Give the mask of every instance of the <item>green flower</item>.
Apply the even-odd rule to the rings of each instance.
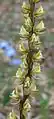
[[[19,33],[22,38],[27,38],[29,36],[29,32],[27,32],[25,28],[23,27],[25,26],[22,26],[20,32],[21,33]]]
[[[23,81],[23,79],[24,79],[26,74],[27,74],[28,71],[26,65],[25,67],[25,63],[23,67],[23,64],[21,64],[16,73],[16,78],[18,78],[18,80]]]
[[[33,27],[31,19],[30,18],[29,16],[26,20],[25,18],[25,23],[24,24],[27,31],[30,32],[32,29],[32,25]]]
[[[36,34],[40,34],[44,32],[45,31],[45,27],[43,21],[41,21],[36,27],[36,29],[34,26],[34,31]]]
[[[23,43],[21,43],[20,45],[19,43],[19,48],[20,52],[24,54],[25,53],[27,53],[27,48],[26,50]]]
[[[29,13],[25,14],[24,13],[24,17],[26,20],[29,16]]]
[[[38,35],[35,35],[35,33],[33,33],[31,38],[30,45],[31,49],[37,50],[36,49],[40,48],[40,45],[41,43]]]
[[[37,90],[37,89],[34,79],[31,84],[30,90],[31,88],[31,95],[32,93],[32,92],[36,92]]]
[[[46,12],[44,11],[42,6],[39,6],[41,7],[37,9],[37,11],[33,14],[37,17],[42,15]]]
[[[13,90],[10,96],[12,99],[19,100],[19,93],[17,87],[15,87],[17,88]]]
[[[42,58],[42,54],[40,50],[39,51],[38,53],[34,53],[33,58],[33,59],[38,60],[40,60]]]
[[[41,72],[40,64],[38,63],[37,63],[33,65],[32,74],[33,75],[37,74]]]
[[[13,111],[9,113],[8,118],[9,119],[16,119],[16,115],[14,111],[12,110]]]
[[[24,104],[23,107],[23,111],[26,112],[24,111],[29,112],[31,108],[31,106],[29,100],[27,99]]]
[[[24,87],[27,88],[29,88],[31,83],[31,82],[29,77],[27,77],[25,81]]]
[[[36,37],[35,33],[33,33],[31,39],[32,42],[36,42],[39,41],[39,36],[37,35]]]
[[[24,1],[22,7],[23,11],[24,14],[30,13],[30,5],[25,3]]]

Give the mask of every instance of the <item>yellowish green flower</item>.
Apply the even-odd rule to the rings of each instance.
[[[27,17],[27,19],[25,19],[25,23],[24,24],[27,31],[30,32],[32,29],[32,25],[33,27],[31,19],[29,18],[31,17]]]
[[[35,33],[33,33],[30,41],[30,47],[35,50],[41,47],[40,46],[41,43],[38,35],[35,35]]]
[[[40,64],[39,63],[35,63],[37,64],[33,65],[32,74],[33,75],[37,74],[41,72]]]
[[[40,50],[39,49],[38,53],[34,53],[33,58],[33,59],[38,60],[40,60],[42,58],[42,54]]]
[[[34,79],[31,84],[31,88],[30,86],[31,90],[31,93],[34,92],[38,91],[37,90],[37,89]]]
[[[9,119],[16,119],[16,115],[14,111],[12,110],[13,111],[9,113],[8,118]]]
[[[42,31],[41,30],[45,29],[45,27],[43,21],[41,21],[36,27],[37,32],[38,31]]]
[[[42,15],[46,12],[44,11],[42,6],[39,6],[41,7],[37,9],[37,11],[33,14],[37,17]]]
[[[27,112],[29,112],[31,108],[31,106],[29,100],[27,99],[24,104],[23,106],[23,110]]]
[[[36,41],[35,42],[39,41],[39,36],[37,35],[36,37],[35,33],[33,33],[31,39],[32,42]]]
[[[30,5],[28,4],[25,3],[27,2],[23,2],[22,9],[24,14],[30,13]]]
[[[23,43],[21,43],[20,45],[19,43],[19,48],[20,52],[25,53],[28,51],[26,50]]]
[[[45,27],[43,21],[41,21],[35,28],[34,26],[34,31],[36,34],[40,34],[45,32]]]
[[[21,33],[19,33],[22,38],[27,38],[29,36],[29,32],[27,32],[25,28],[23,27],[25,26],[22,26],[20,32]]]
[[[29,88],[31,83],[30,78],[28,76],[25,80],[24,88],[25,86],[25,88]]]
[[[24,17],[26,20],[29,16],[29,13],[25,14],[24,13]]]
[[[13,90],[10,96],[12,99],[19,100],[19,93],[17,87],[15,87],[17,88]]]

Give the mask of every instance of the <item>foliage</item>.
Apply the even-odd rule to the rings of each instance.
[[[35,92],[37,91],[37,88],[35,83],[36,75],[41,72],[41,68],[40,64],[43,57],[42,55],[41,48],[41,44],[40,40],[39,35],[44,33],[45,32],[45,28],[44,24],[42,20],[40,21],[38,21],[38,25],[35,24],[35,20],[38,16],[38,18],[43,16],[45,12],[44,11],[41,5],[35,12],[35,3],[36,5],[39,1],[40,3],[40,0],[29,0],[29,3],[27,3],[23,2],[22,9],[24,16],[24,25],[22,25],[21,29],[19,35],[20,33],[20,37],[21,39],[19,44],[19,48],[21,55],[22,53],[22,63],[19,67],[16,73],[16,79],[18,80],[18,84],[17,84],[15,89],[13,91],[10,96],[14,101],[16,101],[19,107],[19,110],[20,116],[18,115],[20,118],[21,119],[25,119],[27,117],[27,113],[29,112],[31,108],[31,104],[30,102],[31,96],[33,97]],[[14,110],[9,114],[8,118],[9,116],[9,119],[15,119],[16,117],[15,113],[14,112],[13,114]],[[24,44],[23,41],[26,41],[27,43],[27,48]]]

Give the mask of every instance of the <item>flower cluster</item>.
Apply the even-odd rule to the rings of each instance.
[[[23,119],[23,117],[26,118],[26,115],[29,110],[30,112],[31,106],[29,98],[30,99],[29,97],[34,94],[32,93],[37,91],[36,84],[34,78],[34,76],[37,76],[35,75],[41,72],[40,60],[41,62],[42,57],[42,53],[40,48],[41,44],[40,40],[39,35],[40,34],[44,33],[45,29],[45,28],[44,24],[42,20],[40,21],[39,22],[36,26],[35,21],[35,20],[38,16],[39,17],[43,16],[45,12],[43,8],[42,7],[42,6],[35,11],[34,12],[35,4],[36,3],[40,2],[40,0],[30,0],[29,3],[30,4],[23,2],[22,9],[24,16],[24,25],[22,25],[21,29],[19,35],[20,33],[21,41],[20,39],[19,49],[22,55],[22,63],[19,67],[16,73],[16,78],[18,79],[19,83],[16,85],[19,85],[20,89],[20,92],[17,88],[12,92],[12,96],[11,97],[15,99],[15,97],[18,102],[19,100],[20,106],[19,104],[20,108],[20,119]],[[23,40],[26,40],[28,42],[28,46],[27,47],[23,44]]]

